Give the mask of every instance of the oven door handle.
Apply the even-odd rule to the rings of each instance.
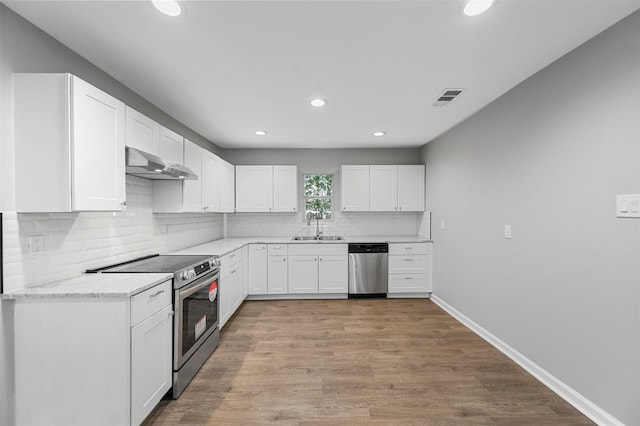
[[[188,285],[184,290],[179,290],[180,298],[185,298],[207,286],[211,284],[211,282],[219,280],[219,273],[216,273],[211,276],[203,280],[201,283]]]

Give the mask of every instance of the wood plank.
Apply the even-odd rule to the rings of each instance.
[[[500,352],[451,317],[430,301],[423,299],[367,299],[359,300],[250,301],[245,303],[222,331],[221,343],[178,401],[163,400],[146,421],[144,425],[168,425],[271,424],[317,426],[342,424],[357,425],[525,425],[529,424],[588,425],[593,423]]]

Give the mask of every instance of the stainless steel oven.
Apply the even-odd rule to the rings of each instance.
[[[220,275],[220,260],[217,256],[157,255],[153,255],[118,264],[87,271],[102,273],[145,273],[166,272],[173,273],[173,303],[174,315],[173,338],[173,376],[172,397],[177,399],[219,344],[219,305],[218,286]]]
[[[219,343],[219,308],[218,285],[220,274],[219,267],[182,287],[174,289],[174,342],[173,355],[174,377],[173,389],[174,397],[179,396]]]

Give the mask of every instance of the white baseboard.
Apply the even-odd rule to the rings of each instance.
[[[431,300],[456,319],[511,359],[523,368],[546,386],[590,419],[599,425],[605,426],[624,426],[624,424],[566,384],[561,381],[531,360],[482,327],[437,296],[432,293]]]

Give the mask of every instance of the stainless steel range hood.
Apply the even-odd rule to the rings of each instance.
[[[183,165],[166,162],[159,157],[149,153],[130,147],[126,147],[126,173],[130,175],[151,179],[176,180],[197,180],[198,176],[191,170]]]

